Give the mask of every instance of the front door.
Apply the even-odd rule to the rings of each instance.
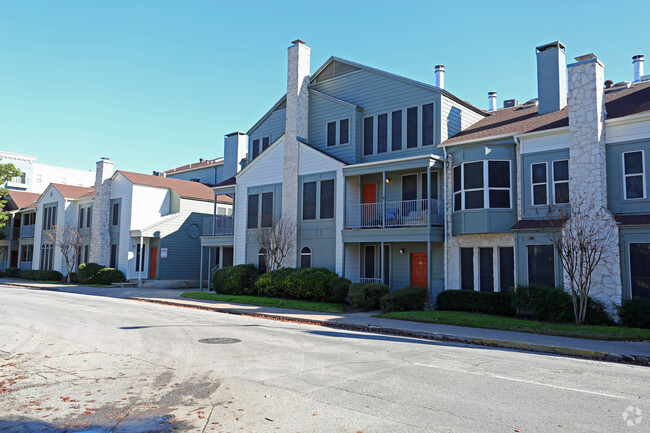
[[[18,249],[16,249],[11,251],[11,254],[10,267],[18,268],[18,263],[19,253]]]
[[[363,226],[374,225],[379,225],[374,223],[377,219],[376,191],[376,184],[364,184],[362,187],[362,203],[363,203],[361,212],[362,216],[362,222]]]
[[[428,263],[427,253],[411,253],[411,286],[417,287],[428,288],[428,275],[427,271]]]
[[[156,279],[157,267],[157,247],[150,247],[150,258],[149,275],[149,279]]]

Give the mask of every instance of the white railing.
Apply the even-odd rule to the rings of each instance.
[[[358,282],[361,283],[382,283],[382,279],[380,278],[358,278]]]
[[[20,263],[19,261],[19,269],[22,270],[31,270],[32,268],[32,261],[26,262],[21,261]]]
[[[22,227],[22,232],[21,237],[24,238],[30,238],[34,237],[35,227],[35,225],[27,225]]]
[[[357,204],[350,204],[346,205],[345,228],[378,228],[383,227],[388,228],[401,227],[424,226],[429,225],[429,211],[431,214],[431,220],[430,225],[441,225],[443,222],[443,201],[434,199],[395,201],[377,203]]]
[[[233,235],[234,231],[234,220],[233,216],[226,216],[218,215],[215,217],[205,217],[203,221],[203,236],[226,236]],[[213,228],[213,223],[214,225],[214,231]]]

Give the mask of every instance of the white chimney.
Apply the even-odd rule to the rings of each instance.
[[[98,263],[105,266],[110,266],[110,250],[111,244],[110,239],[109,228],[111,200],[111,181],[114,171],[114,164],[106,157],[102,157],[96,164],[96,175],[92,211],[91,240],[90,244],[89,257],[90,262]]]
[[[488,95],[489,111],[496,111],[497,109],[497,92],[489,92]]]
[[[442,89],[444,89],[444,85],[445,67],[444,65],[437,65],[435,66],[436,86]]]
[[[634,77],[634,82],[640,82],[644,74],[644,55],[635,55],[634,57],[633,55]]]
[[[229,179],[239,171],[240,167],[240,161],[246,156],[247,148],[247,138],[245,133],[241,132],[233,132],[233,133],[226,135],[224,141],[224,155],[223,176],[223,180]]]

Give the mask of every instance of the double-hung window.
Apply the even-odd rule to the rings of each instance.
[[[398,110],[391,113],[391,150],[393,151],[402,150],[402,131],[403,127],[402,122],[402,111]]]
[[[555,204],[562,204],[569,203],[569,175],[568,160],[561,160],[557,161],[553,161],[553,198]]]
[[[548,204],[547,195],[547,162],[537,163],[531,165],[532,205],[544,205]]]
[[[644,151],[623,152],[624,191],[625,195],[625,199],[641,199],[646,197],[646,192],[644,166],[645,166],[644,155]]]
[[[490,208],[511,208],[510,195],[510,181],[511,177],[510,168],[510,161],[488,161],[488,185],[489,191],[488,195]]]

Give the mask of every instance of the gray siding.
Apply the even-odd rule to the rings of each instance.
[[[281,206],[282,202],[282,184],[272,184],[268,185],[257,186],[248,188],[247,195],[252,194],[259,194],[267,192],[273,192],[274,206],[274,213],[273,218],[275,223],[278,221],[281,215],[282,210]],[[258,254],[260,247],[256,235],[257,229],[250,229],[246,228],[246,263],[254,263],[257,267],[258,261]],[[261,198],[260,200],[258,210],[259,215],[261,215]],[[247,215],[244,216],[244,224],[247,224]],[[246,204],[248,199],[246,197]]]
[[[440,111],[440,129],[439,127],[440,134],[439,138],[441,142],[455,135],[485,117],[485,116],[467,108],[451,99],[444,96],[441,96]]]
[[[352,165],[356,160],[356,154],[355,149],[358,144],[356,131],[357,129],[357,110],[351,107],[322,96],[316,93],[310,92],[309,105],[309,132],[308,143],[323,151]],[[337,130],[338,128],[338,121],[344,119],[349,119],[349,143],[343,145],[327,146],[326,135],[327,123],[337,121]]]
[[[522,231],[515,234],[515,268],[516,272],[515,279],[516,284],[528,285],[528,254],[527,245],[552,245],[549,233],[542,232]],[[556,287],[563,287],[563,275],[562,266],[556,250],[554,254],[555,280]]]
[[[607,145],[607,174],[608,196],[608,206],[611,212],[617,214],[646,214],[650,213],[650,140],[645,139]],[[625,152],[644,150],[645,167],[644,165],[646,196],[644,199],[624,199],[624,182],[623,161],[622,154]]]
[[[631,299],[630,258],[630,251],[629,247],[630,243],[650,243],[650,227],[646,226],[642,227],[621,226],[619,231],[620,249],[620,259],[622,286],[622,295],[623,299]]]
[[[167,177],[184,180],[199,179],[200,183],[215,185],[223,181],[223,165],[219,164],[185,172],[167,174]]]
[[[553,196],[553,174],[552,165],[553,161],[569,159],[569,148],[566,149],[525,154],[521,156],[521,170],[522,192],[521,196],[522,202],[522,219],[548,218],[550,210],[548,206],[552,204]],[[531,166],[535,163],[543,163],[544,161],[547,165],[547,196],[549,203],[546,205],[533,205],[532,198],[532,177]],[[556,213],[560,209],[568,209],[568,203],[562,205],[554,206],[553,212]],[[571,172],[568,177],[571,178]]]
[[[280,136],[284,134],[286,118],[286,109],[277,109],[271,113],[267,119],[258,126],[255,130],[250,132],[248,143],[248,147],[249,163],[252,159],[253,152],[252,149],[253,140],[269,136],[270,138],[270,144],[277,140]],[[260,154],[262,145],[260,142]]]

